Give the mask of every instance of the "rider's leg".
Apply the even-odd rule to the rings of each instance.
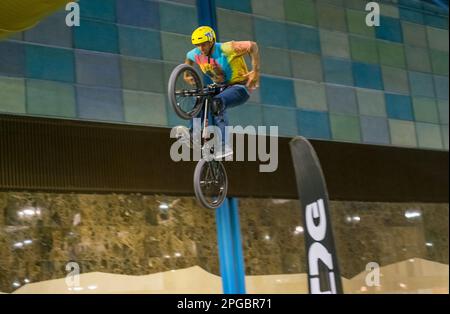
[[[214,97],[214,100],[219,102],[218,106],[220,107],[216,115],[214,115],[214,122],[216,126],[218,126],[221,131],[222,137],[222,143],[226,144],[227,133],[225,135],[225,127],[229,125],[229,122],[226,110],[230,108],[244,104],[248,100],[250,96],[247,89],[244,85],[232,85],[219,94]]]

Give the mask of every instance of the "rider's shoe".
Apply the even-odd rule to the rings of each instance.
[[[221,150],[217,151],[214,155],[214,159],[217,160],[222,160],[224,157],[225,159],[226,160],[231,160],[234,152],[233,153],[233,149],[227,144],[223,145]]]

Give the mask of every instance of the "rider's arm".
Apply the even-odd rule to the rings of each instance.
[[[236,54],[238,55],[242,55],[249,54],[251,58],[252,62],[252,71],[259,73],[260,64],[259,49],[257,43],[252,41],[235,41],[233,42],[232,43],[232,47]]]
[[[184,73],[184,77],[183,77],[186,82],[191,85],[195,85],[195,81],[192,76],[188,74],[188,71],[185,71]],[[191,66],[194,66],[194,62],[190,59],[186,58],[185,60],[185,64],[187,64]]]
[[[195,65],[194,64],[194,62],[190,59],[185,59],[185,64],[187,64],[191,66]]]

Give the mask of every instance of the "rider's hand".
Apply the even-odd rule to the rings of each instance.
[[[247,81],[246,87],[252,91],[258,88],[259,86],[259,72],[253,71],[252,71],[243,76],[245,76],[248,80]]]

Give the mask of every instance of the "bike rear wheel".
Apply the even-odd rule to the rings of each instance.
[[[203,159],[201,159],[196,166],[194,174],[194,190],[198,201],[205,207],[210,209],[214,209],[220,207],[227,196],[228,180],[224,165],[219,161],[214,160],[210,161]]]
[[[179,117],[183,119],[189,120],[197,116],[202,107],[202,97],[191,95],[202,89],[202,81],[196,70],[191,66],[187,64],[179,64],[171,73],[168,84],[168,92],[169,100],[174,110]],[[185,76],[192,78],[192,85],[185,81]]]

